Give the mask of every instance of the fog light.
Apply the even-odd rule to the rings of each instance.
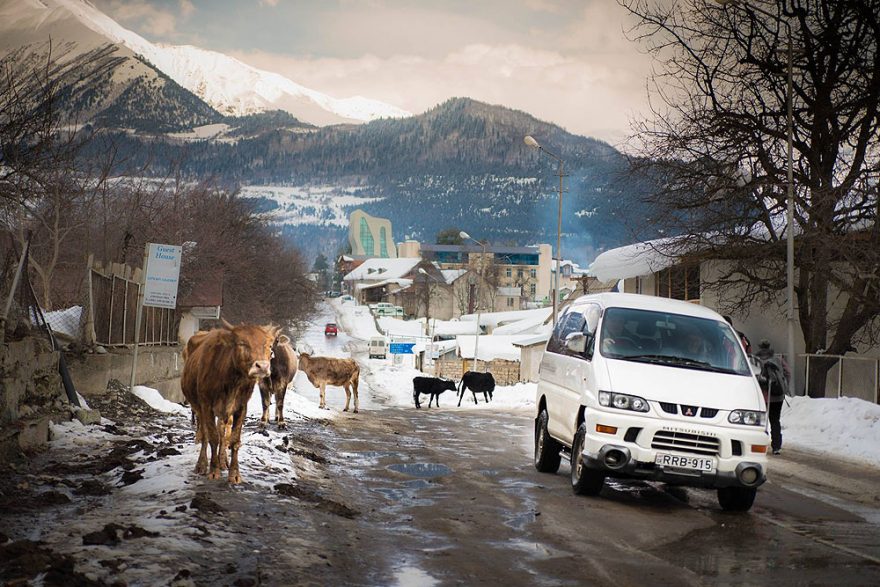
[[[754,453],[766,453],[769,446],[765,445],[751,445],[751,451]]]
[[[596,426],[596,431],[600,433],[604,433],[614,435],[616,435],[618,429],[617,427],[598,424]]]
[[[740,474],[740,478],[741,482],[747,485],[752,485],[757,481],[759,473],[757,469],[753,467],[749,467],[742,470]]]

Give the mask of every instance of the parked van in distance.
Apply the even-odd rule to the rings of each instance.
[[[674,484],[717,489],[719,503],[724,510],[747,511],[753,504],[758,486],[765,482],[768,441],[765,401],[737,333],[715,311],[687,302],[634,294],[605,293],[585,296],[573,301],[559,316],[540,365],[536,402],[534,465],[541,472],[556,473],[563,455],[570,459],[572,489],[579,494],[599,494],[607,477],[656,480]]]
[[[386,359],[387,345],[385,337],[370,337],[369,343],[368,354],[369,358],[377,358]]]

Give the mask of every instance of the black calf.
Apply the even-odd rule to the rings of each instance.
[[[436,400],[436,406],[439,407],[439,394],[446,390],[456,391],[455,382],[433,377],[428,377],[418,376],[413,379],[413,397],[416,408],[420,408],[420,403],[419,398],[420,394],[426,394],[430,395],[428,407],[430,407],[432,400]]]
[[[472,391],[475,403],[478,404],[477,400],[476,393],[483,392],[486,403],[491,399],[495,386],[495,381],[493,375],[487,372],[486,373],[468,371],[463,376],[459,386],[459,397],[458,406],[460,406],[464,393],[468,388]]]

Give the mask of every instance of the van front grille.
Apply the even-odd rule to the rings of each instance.
[[[651,445],[652,448],[660,450],[672,450],[703,455],[718,455],[720,443],[718,438],[711,436],[665,430],[658,430],[654,436]]]

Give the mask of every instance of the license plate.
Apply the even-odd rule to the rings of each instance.
[[[655,460],[656,464],[663,467],[670,467],[708,472],[714,472],[716,467],[714,458],[706,457],[688,456],[664,453],[657,453]]]

